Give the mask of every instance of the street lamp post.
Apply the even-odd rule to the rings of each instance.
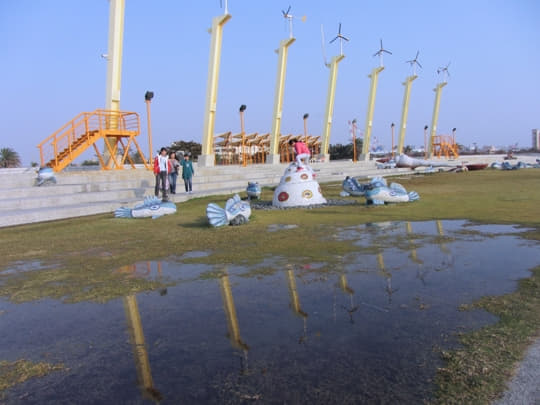
[[[247,106],[243,104],[239,107],[241,126],[242,146],[242,166],[246,166],[247,165],[246,161],[245,144],[245,139],[244,118],[244,111],[246,110]]]
[[[358,120],[354,119],[352,121],[352,131],[353,151],[353,163],[356,163],[357,159],[357,155],[356,138],[356,134],[357,126],[356,128],[357,121]]]
[[[149,152],[148,161],[149,165],[153,165],[151,160],[153,155],[152,143],[151,124],[151,109],[150,107],[152,98],[154,97],[154,93],[151,91],[147,91],[145,94],[145,101],[147,109],[147,127],[149,146]]]
[[[307,113],[303,115],[304,131],[304,143],[308,144],[307,143],[308,136],[307,129],[307,120],[309,116],[309,114]]]
[[[427,146],[427,135],[428,125],[425,125],[424,128],[424,155],[426,159],[428,155]]]
[[[393,122],[391,125],[391,154],[392,160],[394,157],[394,129],[395,125]]]

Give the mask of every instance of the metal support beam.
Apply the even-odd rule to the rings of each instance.
[[[329,155],[328,151],[330,139],[334,107],[336,83],[337,81],[338,63],[345,58],[345,55],[340,55],[332,58],[330,65],[330,70],[325,113],[323,127],[323,134],[321,148],[321,153],[324,157],[325,162],[329,162]]]
[[[214,166],[214,154],[213,147],[214,139],[215,119],[217,103],[217,96],[219,76],[223,29],[224,24],[233,17],[229,14],[225,15],[214,17],[212,21],[212,27],[210,30],[211,38],[208,73],[206,99],[204,117],[202,148],[202,153],[198,160],[199,166]]]
[[[287,64],[289,46],[296,40],[292,37],[287,39],[280,41],[280,45],[277,51],[278,55],[278,65],[275,89],[273,116],[270,143],[270,151],[267,162],[270,164],[280,164],[279,145],[279,140],[281,129],[281,122],[283,105],[283,101]]]
[[[402,110],[400,129],[399,136],[397,152],[398,155],[403,153],[404,144],[406,129],[408,113],[409,104],[410,100],[410,95],[412,83],[418,76],[416,75],[412,75],[407,77],[405,82],[403,84],[405,87]]]
[[[385,69],[382,65],[381,67],[374,68],[369,76],[367,76],[371,78],[370,93],[369,92],[368,106],[365,127],[361,159],[367,161],[369,160],[370,156],[369,150],[371,137],[373,116],[378,82],[378,76],[381,71]]]
[[[447,82],[442,82],[438,84],[434,90],[436,94],[435,97],[434,107],[433,111],[432,120],[430,128],[430,133],[428,145],[427,155],[428,159],[433,157],[433,142],[436,135],[437,125],[439,113],[441,93],[443,87],[447,85]]]

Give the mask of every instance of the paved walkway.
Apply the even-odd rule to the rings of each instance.
[[[503,397],[499,400],[495,401],[492,405],[540,405],[540,337],[528,350],[524,359],[520,364],[513,379],[508,383],[508,388]]]

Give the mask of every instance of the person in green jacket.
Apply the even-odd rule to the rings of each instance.
[[[194,174],[194,171],[192,163],[190,159],[190,155],[188,154],[187,153],[181,163],[182,169],[182,177],[184,181],[185,187],[186,192],[190,194],[192,193],[192,178]]]

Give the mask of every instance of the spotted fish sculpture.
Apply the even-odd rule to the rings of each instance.
[[[43,167],[38,170],[35,185],[38,186],[46,185],[51,184],[56,184],[57,181],[53,169],[49,167]]]
[[[386,186],[386,181],[381,177],[376,177],[372,179],[369,183],[359,183],[354,177],[347,176],[342,184],[344,191],[351,195],[356,196],[365,196],[366,191],[371,187],[376,186],[374,185],[379,184]]]
[[[172,202],[168,201],[164,202],[157,197],[151,196],[146,196],[143,203],[137,205],[133,208],[121,207],[115,210],[115,217],[120,218],[142,218],[151,217],[153,220],[162,216],[176,213],[177,209],[176,205]]]
[[[255,198],[260,199],[261,191],[261,187],[258,182],[248,182],[248,187],[247,185],[246,191],[248,198],[248,199]]]
[[[212,203],[208,204],[206,211],[209,222],[213,227],[218,227],[226,225],[239,225],[247,223],[251,214],[251,208],[249,202],[242,201],[238,194],[235,195],[226,201],[225,210],[216,204]]]

